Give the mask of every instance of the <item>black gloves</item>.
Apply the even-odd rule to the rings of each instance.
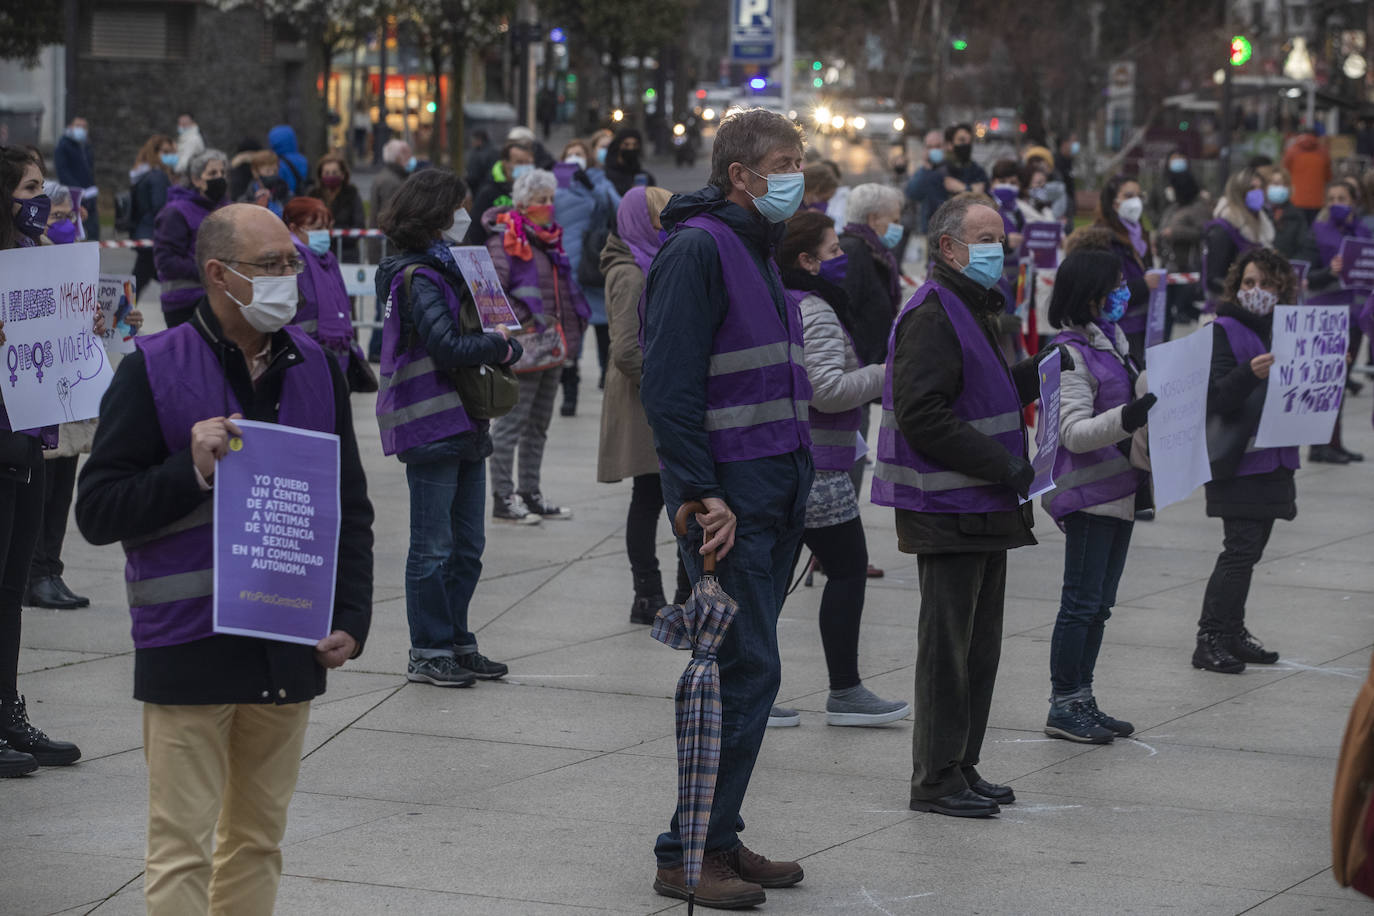
[[[1026,498],[1035,477],[1035,472],[1031,463],[1019,457],[1013,455],[1009,457],[1002,479],[999,482],[1012,487],[1022,499]]]
[[[1051,348],[1059,351],[1060,357],[1060,366],[1061,372],[1068,372],[1075,370],[1075,363],[1073,359],[1070,347],[1064,344],[1056,344]]]
[[[1128,433],[1132,433],[1146,425],[1148,411],[1157,403],[1157,396],[1152,393],[1148,393],[1143,396],[1127,404],[1122,411],[1122,423],[1124,430]]]

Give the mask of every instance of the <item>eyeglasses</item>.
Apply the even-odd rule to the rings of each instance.
[[[276,260],[264,262],[259,262],[236,259],[225,259],[230,262],[260,268],[266,275],[277,276],[300,275],[305,269],[305,263],[302,259],[293,257],[285,260]]]

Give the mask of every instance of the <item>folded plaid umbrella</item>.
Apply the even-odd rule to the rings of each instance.
[[[715,575],[715,553],[704,557],[704,570],[684,605],[669,605],[659,610],[650,636],[673,648],[692,650],[692,656],[674,692],[679,784],[678,821],[683,845],[685,884],[689,890],[688,913],[694,909],[694,888],[698,885],[719,764],[722,723],[722,709],[716,653],[739,606],[724,591]],[[688,514],[708,511],[701,502],[688,502],[679,509],[674,522],[678,536],[685,536]]]

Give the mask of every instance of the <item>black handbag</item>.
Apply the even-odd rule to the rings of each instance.
[[[42,458],[42,447],[40,441],[32,436],[12,431],[0,431],[0,479],[14,481],[24,484],[31,482],[33,469]]]
[[[1238,409],[1224,414],[1209,413],[1206,422],[1206,439],[1213,480],[1223,480],[1233,478],[1248,447],[1257,430],[1267,391],[1267,381],[1256,386]]]

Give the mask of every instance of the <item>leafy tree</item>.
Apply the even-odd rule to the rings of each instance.
[[[59,3],[41,3],[7,2],[0,5],[0,59],[19,59],[29,66],[36,65],[38,55],[44,46],[54,44],[61,44],[64,40],[64,26],[63,5]]]

